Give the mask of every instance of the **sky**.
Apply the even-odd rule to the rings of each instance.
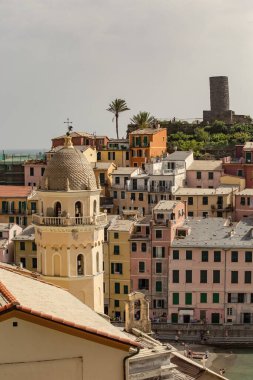
[[[38,149],[50,147],[52,138],[65,133],[67,117],[72,121],[74,130],[116,137],[113,115],[105,109],[116,98],[125,99],[130,110],[119,115],[120,137],[124,136],[131,117],[141,111],[147,111],[157,118],[170,119],[174,117],[184,119],[201,118],[203,109],[210,110],[209,95],[209,76],[224,75],[229,76],[230,98],[230,108],[237,113],[253,116],[253,51],[252,47],[253,29],[253,0],[25,0],[0,0],[0,138],[0,149]]]

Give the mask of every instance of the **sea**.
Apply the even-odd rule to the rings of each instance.
[[[49,149],[43,148],[41,149],[0,149],[0,160],[7,159],[13,157],[26,157],[30,159],[38,159],[43,158],[44,155],[46,151],[50,150]]]

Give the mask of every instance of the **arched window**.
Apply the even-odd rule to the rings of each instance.
[[[79,276],[83,276],[84,274],[84,259],[82,254],[79,254],[77,257],[77,275]]]
[[[97,252],[96,255],[96,272],[100,272],[100,268],[99,257],[99,252]]]
[[[82,205],[80,201],[77,201],[75,204],[75,217],[81,217],[82,215]]]
[[[56,256],[55,254],[53,258],[54,270],[54,276],[60,276],[60,270],[61,262],[60,255],[56,254]]]
[[[55,217],[60,217],[61,215],[61,204],[60,202],[56,202],[55,205],[54,211],[55,213]]]
[[[93,205],[93,213],[96,214],[97,210],[97,204],[96,200],[94,200]]]

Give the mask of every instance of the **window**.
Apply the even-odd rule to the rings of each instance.
[[[115,177],[115,184],[120,184],[120,177]]]
[[[214,262],[221,262],[221,252],[219,251],[214,251]]]
[[[244,173],[243,175],[243,170],[240,170],[240,168],[237,172],[237,176],[239,176],[243,177]]]
[[[173,260],[179,260],[179,250],[173,250]]]
[[[124,289],[123,287],[124,291],[124,294],[128,294],[128,285],[124,285]]]
[[[231,262],[238,262],[238,252],[236,251],[231,251]]]
[[[137,243],[133,242],[132,245],[132,252],[136,252],[137,250]]]
[[[201,179],[201,172],[199,171],[196,172],[196,177],[197,179]]]
[[[173,293],[173,305],[178,305],[179,303],[179,293]]]
[[[244,205],[243,206],[246,204],[245,199],[245,197],[241,197],[240,201],[240,205]]]
[[[192,293],[185,293],[185,305],[192,305]]]
[[[120,304],[119,300],[114,300],[114,307],[119,307],[120,305]]]
[[[208,197],[207,196],[203,196],[202,199],[202,204],[204,205],[208,205]]]
[[[146,243],[141,243],[141,250],[142,252],[146,252],[147,248]]]
[[[43,176],[45,171],[45,168],[41,168],[41,176]]]
[[[200,283],[207,283],[207,270],[200,270]]]
[[[162,292],[162,281],[156,281],[156,292]]]
[[[82,254],[79,254],[77,257],[77,263],[76,261],[77,269],[77,275],[79,276],[83,276],[84,274],[84,259]]]
[[[208,178],[209,180],[213,180],[214,176],[213,177],[213,172],[208,172]]]
[[[115,294],[120,294],[120,283],[114,283],[114,290]]]
[[[131,195],[130,199],[133,201],[135,201],[135,193],[131,193]]]
[[[186,270],[185,273],[185,280],[186,278],[185,282],[188,283],[192,283],[192,270]]]
[[[174,270],[172,271],[173,283],[179,283],[179,270]]]
[[[23,250],[21,251],[25,250],[25,242],[21,241],[20,244],[20,250]]]
[[[32,251],[36,251],[37,250],[37,246],[35,242],[32,242]]]
[[[105,173],[99,173],[99,177],[100,183],[103,187],[104,186],[106,182],[105,177]]]
[[[139,193],[139,201],[143,201],[144,197],[143,199],[143,193]]]
[[[97,160],[100,161],[101,159],[101,152],[97,152]]]
[[[231,283],[238,283],[238,271],[231,271]]]
[[[122,274],[123,272],[123,264],[121,263],[111,263],[111,273],[114,274]]]
[[[139,279],[138,282],[138,289],[141,290],[149,290],[149,280],[147,279]]]
[[[190,250],[186,250],[186,260],[192,260],[192,251]]]
[[[220,283],[220,270],[213,270],[213,283]]]
[[[32,268],[35,269],[37,268],[37,258],[32,258]]]
[[[244,303],[245,298],[245,294],[243,293],[238,293],[238,303]]]
[[[145,271],[145,262],[139,262],[139,271],[140,273],[144,273]]]
[[[37,207],[37,206],[36,202],[31,202],[31,209],[32,213],[36,213]]]
[[[114,245],[114,255],[119,255],[120,253],[120,246],[116,245]]]
[[[213,303],[219,303],[219,293],[213,293]]]
[[[129,160],[129,151],[126,151],[126,160]]]
[[[251,276],[251,271],[245,271],[244,274],[244,280],[245,284],[251,284],[251,278],[252,274]]]
[[[20,261],[21,267],[26,268],[26,258],[22,257],[21,256]]]
[[[162,230],[155,230],[155,235],[157,239],[162,238]]]
[[[246,251],[245,254],[245,262],[252,262],[252,252],[250,251]]]
[[[32,167],[30,167],[30,176],[34,176],[34,168]]]
[[[119,238],[119,234],[120,233],[116,232],[114,234],[114,239],[118,239]]]
[[[233,308],[227,308],[227,314],[228,316],[232,316],[233,314]]]
[[[207,293],[200,293],[200,303],[207,303]]]
[[[156,258],[164,258],[165,256],[165,247],[153,247],[153,257]]]
[[[202,262],[208,262],[208,251],[202,251]]]
[[[123,191],[121,191],[121,199],[125,199],[125,192]]]
[[[193,197],[188,197],[188,205],[193,205]]]
[[[193,217],[194,216],[194,212],[190,211],[188,213],[188,217]]]
[[[156,273],[162,273],[162,263],[157,262],[156,265]]]
[[[164,308],[165,303],[163,299],[156,299],[154,300],[153,301],[153,307],[156,308]]]
[[[116,199],[117,199],[117,191],[113,191],[113,198]]]

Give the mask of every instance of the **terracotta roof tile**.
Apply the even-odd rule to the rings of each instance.
[[[32,187],[28,186],[14,186],[4,185],[0,185],[0,197],[3,198],[5,197],[26,198],[32,194],[34,190],[33,189]]]

